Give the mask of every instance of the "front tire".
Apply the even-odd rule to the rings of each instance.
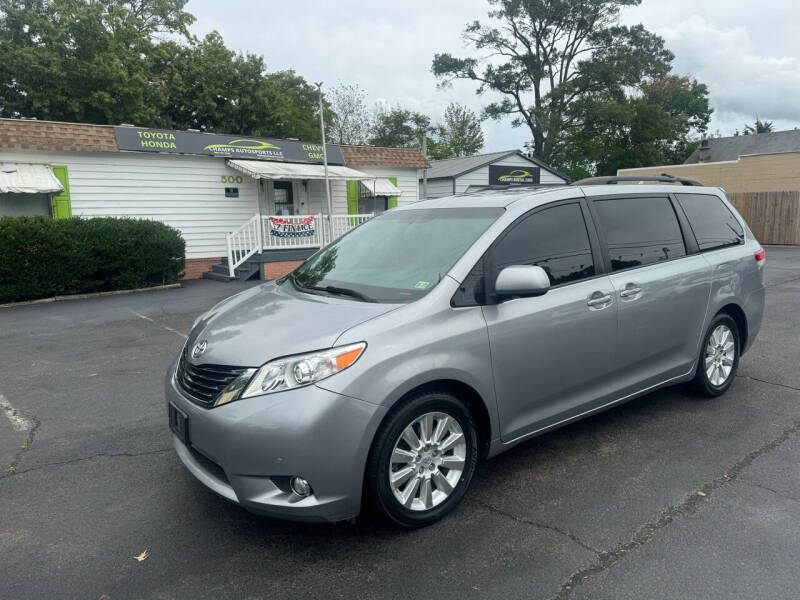
[[[731,385],[736,375],[738,367],[740,351],[740,339],[737,324],[729,315],[723,313],[717,315],[712,321],[703,340],[693,387],[701,395],[707,397],[716,397],[725,393]]]
[[[446,392],[427,392],[414,397],[388,418],[377,433],[367,466],[367,475],[369,488],[374,499],[391,519],[405,527],[416,528],[434,523],[452,511],[464,496],[474,473],[477,462],[477,438],[475,422],[469,410],[457,398]]]

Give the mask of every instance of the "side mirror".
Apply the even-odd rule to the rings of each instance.
[[[544,295],[549,289],[550,281],[546,272],[542,267],[527,265],[511,265],[501,270],[497,277],[495,284],[495,293],[498,299],[502,300],[512,296],[527,297]]]

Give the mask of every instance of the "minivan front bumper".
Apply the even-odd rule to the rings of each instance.
[[[167,400],[188,416],[188,432],[186,445],[174,435],[173,442],[179,458],[194,476],[213,491],[254,513],[285,519],[308,521],[338,521],[351,518],[359,514],[364,471],[372,439],[386,411],[384,407],[312,386],[236,401],[211,409],[205,409],[191,402],[178,387],[174,379],[175,365],[170,368],[165,387]],[[300,475],[310,483],[313,493],[302,499],[290,490],[289,478]]]

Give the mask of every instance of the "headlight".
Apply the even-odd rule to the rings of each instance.
[[[240,397],[244,398],[277,392],[313,384],[345,369],[355,363],[366,347],[366,343],[362,342],[332,349],[278,359],[265,364],[258,370]]]

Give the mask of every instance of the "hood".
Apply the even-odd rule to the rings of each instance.
[[[401,306],[396,304],[367,303],[348,298],[309,294],[297,291],[291,284],[277,285],[272,281],[226,299],[200,317],[190,333],[188,344],[191,350],[197,342],[206,341],[206,351],[196,359],[190,358],[191,363],[219,364],[246,367],[257,367],[274,358],[332,347],[336,339],[349,328]]]

